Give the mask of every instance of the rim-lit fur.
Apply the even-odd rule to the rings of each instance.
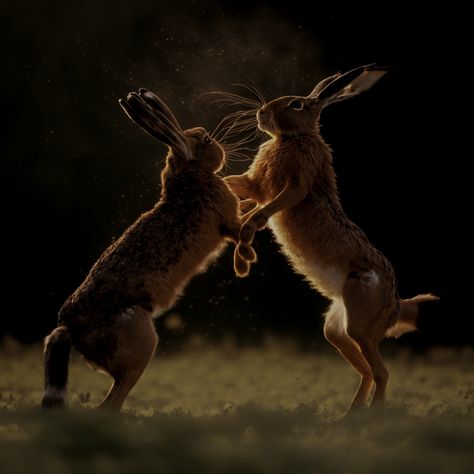
[[[351,404],[352,409],[365,404],[375,381],[374,402],[383,402],[389,375],[380,357],[378,345],[386,335],[396,336],[415,329],[419,303],[436,299],[431,294],[400,302],[393,268],[387,259],[371,244],[362,230],[349,220],[340,204],[330,148],[321,137],[318,124],[321,111],[328,105],[354,96],[374,85],[387,72],[371,65],[357,68],[344,74],[336,74],[320,82],[308,96],[289,96],[281,97],[262,106],[257,114],[258,127],[272,138],[262,145],[249,170],[244,175],[227,177],[226,181],[242,199],[253,200],[257,205],[245,215],[239,238],[244,245],[251,244],[256,232],[268,224],[295,271],[303,275],[313,287],[332,301],[326,316],[324,330],[326,337],[361,375],[361,382]]]
[[[222,251],[229,240],[237,243],[241,224],[238,199],[216,173],[222,168],[225,158],[223,148],[200,127],[183,131],[167,106],[157,96],[142,88],[138,93],[132,93],[119,102],[131,119],[150,134],[167,145],[169,150],[161,177],[162,189],[160,199],[153,209],[143,214],[102,254],[78,289],[66,300],[59,313],[59,327],[45,341],[46,367],[45,393],[42,404],[46,407],[64,404],[67,377],[67,357],[70,345],[74,345],[92,365],[110,374],[115,381],[101,406],[119,410],[128,393],[135,384],[155,351],[158,339],[151,319],[172,306],[192,277],[205,269]],[[235,262],[237,273],[247,274],[250,261],[256,260],[254,250],[247,245],[247,261],[238,255]]]

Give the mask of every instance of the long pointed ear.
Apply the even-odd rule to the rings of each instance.
[[[175,156],[184,158],[187,160],[191,159],[191,154],[185,137],[182,131],[173,115],[160,99],[160,103],[166,107],[166,112],[159,107],[153,107],[138,94],[134,92],[128,94],[127,99],[120,99],[119,103],[131,120],[152,136],[168,146],[173,152]]]
[[[381,68],[377,67],[373,64],[369,65],[363,66],[354,69],[344,74],[340,75],[333,80],[329,82],[322,88],[319,91],[316,98],[324,102],[324,106],[353,97],[369,89],[377,82],[388,72],[388,68]]]
[[[316,98],[319,94],[327,85],[331,83],[336,79],[342,75],[339,72],[335,74],[324,79],[319,82],[308,96],[308,97],[312,98]]]
[[[182,130],[182,129],[176,118],[167,105],[157,96],[150,91],[144,88],[139,88],[139,96],[153,108],[160,111],[167,116],[170,121],[178,130]]]

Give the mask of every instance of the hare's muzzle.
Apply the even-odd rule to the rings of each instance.
[[[265,106],[263,107],[262,107],[258,110],[256,115],[258,126],[262,131],[267,131],[270,118],[271,118],[271,113]]]
[[[258,110],[256,115],[257,119],[258,120],[259,120],[264,116],[267,114],[268,114],[268,110],[264,107],[262,107]]]

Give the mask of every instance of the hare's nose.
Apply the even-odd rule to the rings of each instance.
[[[259,120],[267,113],[267,111],[264,106],[257,111],[256,117],[258,121]]]

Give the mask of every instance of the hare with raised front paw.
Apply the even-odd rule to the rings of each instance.
[[[313,287],[332,301],[325,318],[324,335],[361,376],[361,381],[350,406],[355,408],[365,404],[375,383],[373,403],[384,402],[388,377],[388,372],[380,357],[379,344],[387,335],[397,337],[406,332],[415,330],[419,303],[437,300],[433,295],[420,295],[408,300],[399,299],[394,272],[390,263],[369,241],[363,231],[348,219],[340,204],[330,148],[320,135],[318,122],[322,110],[328,105],[354,96],[372,87],[387,72],[372,65],[357,68],[344,74],[336,74],[321,81],[308,96],[285,96],[266,103],[257,112],[258,127],[272,137],[261,146],[250,168],[244,175],[226,177],[227,184],[243,199],[256,201],[257,205],[244,216],[237,253],[241,245],[251,245],[256,232],[268,224],[296,272],[303,274]]]
[[[61,406],[65,403],[69,353],[72,344],[94,366],[111,375],[114,383],[100,406],[119,410],[127,395],[136,383],[155,351],[158,339],[153,324],[153,317],[172,306],[192,277],[206,268],[224,249],[227,239],[237,243],[241,224],[238,200],[225,183],[216,173],[223,167],[225,156],[223,148],[200,127],[183,131],[168,107],[156,96],[143,88],[138,93],[131,93],[119,102],[131,119],[151,135],[169,147],[166,164],[161,174],[162,189],[160,199],[153,209],[143,214],[102,254],[78,289],[66,301],[59,312],[59,326],[45,339],[45,390],[42,402],[43,407]],[[248,273],[249,261],[256,259],[253,249],[247,245],[247,261],[236,254],[235,267],[237,273]]]

